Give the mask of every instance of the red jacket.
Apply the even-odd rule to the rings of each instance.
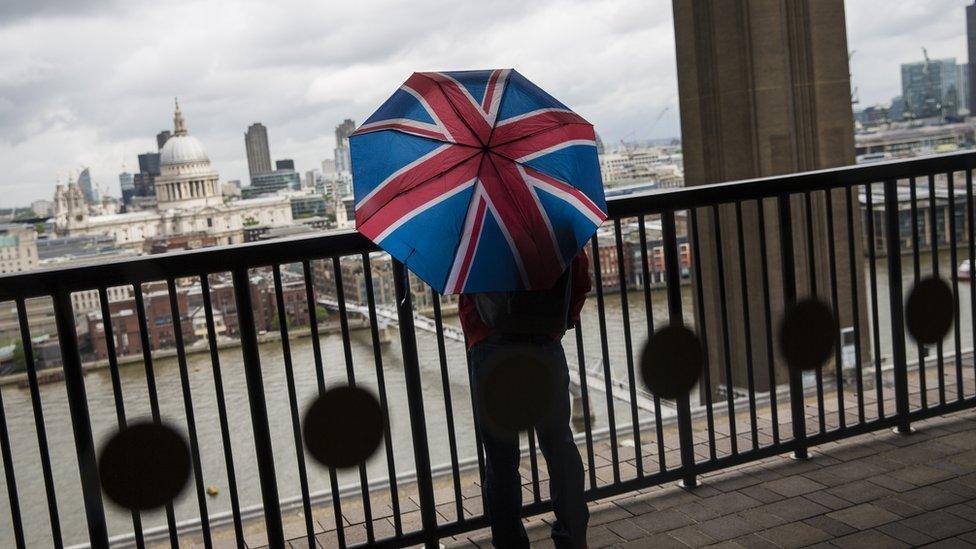
[[[467,338],[467,346],[469,350],[477,343],[492,335],[496,331],[484,324],[478,312],[472,295],[462,293],[459,297],[458,305],[459,317],[463,331]],[[571,263],[572,277],[571,300],[569,310],[569,316],[572,323],[577,322],[587,294],[591,288],[588,256],[584,250],[579,253]],[[562,338],[562,334],[552,334],[554,339]]]

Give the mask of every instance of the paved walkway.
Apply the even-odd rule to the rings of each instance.
[[[931,544],[942,547],[976,547],[976,413],[965,411],[917,423],[915,433],[907,436],[882,431],[816,447],[806,462],[779,456],[703,476],[701,487],[688,491],[673,485],[652,488],[591,504],[589,547],[858,547],[905,547]],[[535,547],[551,547],[548,529],[549,514],[530,521],[529,533]],[[450,547],[491,547],[487,532],[479,531],[445,542]]]
[[[914,423],[915,433],[903,436],[884,430],[812,447],[810,460],[796,461],[784,454],[701,476],[702,486],[688,491],[669,483],[591,503],[590,547],[900,547],[934,544],[951,547],[976,547],[976,412],[968,410]],[[838,427],[841,408],[849,426],[857,422],[860,411],[852,384],[846,387],[842,406],[831,383],[825,387],[822,409],[815,394],[806,396],[807,433],[818,432],[821,409],[827,431]],[[636,458],[640,454],[646,475],[660,471],[654,428],[640,431],[642,452],[636,453],[631,429],[618,427],[619,474],[623,480],[636,477]],[[775,423],[768,402],[757,403],[756,440],[761,447],[772,442],[774,422],[784,438],[790,438],[788,398],[781,398]],[[347,545],[367,542],[362,502],[354,496],[342,499],[342,519]],[[373,528],[378,539],[394,535],[389,492],[382,490],[370,494]],[[950,402],[956,399],[955,369],[948,359],[942,377],[933,364],[926,367],[926,396],[930,406],[939,402],[938,378],[945,380],[945,399]],[[318,547],[338,547],[331,504],[312,506]],[[478,471],[470,470],[459,475],[465,517],[482,514]],[[457,520],[452,479],[450,475],[435,479],[435,499],[440,522]],[[599,486],[612,482],[612,449],[607,437],[594,441],[594,473]],[[421,529],[417,493],[407,484],[399,492],[403,532]],[[716,402],[714,421],[716,455],[731,454],[729,414]],[[307,547],[304,517],[299,509],[283,515],[285,534],[292,547]],[[734,422],[738,452],[752,448],[751,419],[746,405],[737,404]],[[861,396],[867,421],[878,417],[878,379],[866,372]],[[548,538],[551,513],[528,519],[528,531],[534,547],[552,547]],[[487,529],[441,540],[448,547],[491,547]],[[695,452],[700,460],[710,457],[706,418],[698,415],[693,422]],[[676,426],[666,424],[662,431],[665,462],[671,467],[679,462]],[[266,545],[263,519],[245,522],[245,537],[249,548]],[[882,407],[887,415],[895,413],[890,370],[881,375]],[[921,403],[921,377],[917,370],[909,373],[909,389],[913,408]],[[229,525],[213,530],[215,547],[236,547]],[[967,355],[961,370],[965,388],[976,387],[976,367]],[[533,501],[528,459],[523,459],[524,501]],[[548,482],[543,458],[539,456],[540,497],[548,498]],[[181,536],[181,546],[203,546],[198,532]]]

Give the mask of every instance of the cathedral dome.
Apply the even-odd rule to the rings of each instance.
[[[203,162],[210,162],[204,147],[200,141],[194,137],[186,134],[181,135],[177,134],[168,139],[160,152],[160,165],[165,166],[170,165]]]

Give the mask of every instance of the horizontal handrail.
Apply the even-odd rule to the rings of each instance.
[[[25,272],[0,275],[0,300],[46,296],[60,290],[76,291],[90,288],[94,280],[107,287],[199,275],[203,273],[226,272],[236,267],[251,268],[367,252],[379,251],[379,247],[354,230],[312,235],[301,235],[268,241],[220,246],[126,259],[111,260],[98,264],[75,266],[57,266]],[[964,151],[911,159],[835,168],[650,192],[607,199],[609,215],[612,219],[673,211],[714,204],[850,186],[857,184],[915,177],[931,173],[976,169],[976,151]]]

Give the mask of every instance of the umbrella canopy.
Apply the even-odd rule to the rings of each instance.
[[[550,288],[607,215],[593,126],[511,68],[495,70],[425,73],[414,73],[350,138],[357,230],[391,254],[441,294],[449,294]]]

